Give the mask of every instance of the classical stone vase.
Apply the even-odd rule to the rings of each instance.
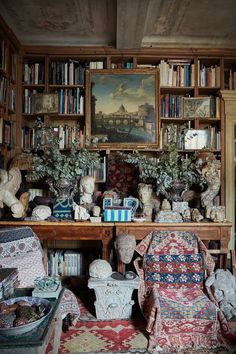
[[[62,178],[58,180],[47,180],[47,182],[50,188],[51,192],[56,196],[56,200],[53,206],[53,216],[57,218],[58,219],[72,219],[73,217],[73,197],[75,193],[77,190],[77,181],[72,181],[68,179],[64,178]]]
[[[172,201],[179,202],[183,201],[182,194],[184,190],[187,190],[187,186],[186,182],[181,181],[177,180],[175,181],[174,181],[170,187],[166,189],[166,196],[168,200],[172,202]]]
[[[66,178],[62,178],[58,180],[47,179],[47,182],[51,191],[57,198],[68,198],[72,197],[75,193],[77,189],[77,181],[73,181]]]

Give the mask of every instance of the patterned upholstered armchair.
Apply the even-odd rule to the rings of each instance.
[[[210,299],[205,295],[204,288],[204,281],[207,276],[213,272],[214,266],[214,261],[205,246],[195,234],[190,232],[170,231],[154,231],[148,235],[137,245],[136,250],[141,257],[135,259],[135,267],[141,279],[141,284],[138,294],[140,307],[147,322],[146,328],[149,333],[149,351],[153,353],[166,352],[171,352],[171,350],[202,349],[214,348],[226,345],[221,335],[221,327],[227,330],[227,324],[214,299]]]
[[[30,227],[13,227],[15,228],[0,229],[0,267],[7,268],[17,268],[18,270],[19,288],[30,288],[34,286],[34,279],[37,277],[44,277],[46,274],[43,264],[43,253],[40,241],[37,236]],[[72,321],[76,321],[80,314],[80,312],[76,297],[70,290],[66,289],[61,300],[61,309],[62,317],[65,319],[69,314]],[[67,323],[66,319],[63,323]]]

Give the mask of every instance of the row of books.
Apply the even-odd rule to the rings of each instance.
[[[0,104],[2,104],[6,103],[6,99],[7,85],[7,81],[6,77],[1,74],[0,75]]]
[[[78,114],[83,115],[84,113],[84,97],[80,88],[79,87],[75,89],[60,89],[59,94],[59,113],[62,114]]]
[[[236,70],[230,69],[225,69],[224,72],[224,88],[227,89],[232,90],[236,90]]]
[[[160,97],[160,113],[161,117],[168,118],[182,118],[184,115],[184,102],[183,98],[186,96],[180,95],[166,94],[162,94]],[[220,97],[216,96],[210,96],[211,98],[211,104],[210,111],[211,109],[210,117],[206,117],[208,118],[212,117],[213,118],[220,118]]]
[[[4,39],[0,39],[0,69],[4,70],[4,71],[6,70],[7,60],[6,61],[7,56],[7,52],[6,41],[5,43]]]
[[[102,157],[101,157],[98,165],[96,165],[96,168],[92,163],[88,170],[84,170],[83,174],[84,176],[87,175],[91,176],[94,178],[95,182],[100,183],[98,182],[102,183],[106,182],[106,157],[104,156]]]
[[[220,87],[220,66],[216,65],[207,66],[203,64],[200,64],[200,61],[198,61],[198,85],[201,87]]]
[[[89,69],[104,69],[104,62],[102,61],[90,61],[88,65]]]
[[[98,250],[83,250],[81,253],[80,250],[75,250],[49,249],[48,252],[47,275],[51,276],[55,275],[66,276],[84,276],[88,275],[89,264],[95,259],[100,257]]]
[[[23,66],[23,83],[26,84],[44,84],[44,67],[43,63],[37,62],[39,63],[24,63]]]
[[[111,69],[132,69],[133,67],[133,63],[131,62],[122,62],[118,63],[112,63],[111,65]]]
[[[84,77],[85,67],[84,63],[80,63],[79,61],[74,60],[70,60],[65,62],[61,61],[53,61],[50,63],[49,74],[49,80],[50,84],[55,85],[84,85]]]
[[[63,150],[63,149],[67,149],[71,148],[72,142],[74,142],[77,137],[78,141],[78,148],[82,148],[84,145],[84,134],[82,130],[78,131],[78,127],[74,127],[64,124],[66,125],[61,125],[53,127],[53,131],[55,138],[60,139],[59,144],[59,148]],[[40,143],[38,140],[37,134],[37,130],[35,128],[31,128],[26,126],[22,128],[21,139],[21,144],[23,149],[25,150],[30,149],[34,149],[40,145]]]
[[[160,85],[162,86],[179,87],[193,87],[194,85],[195,80],[194,79],[194,75],[195,65],[190,63],[190,62],[185,61],[181,62],[177,62],[173,60],[165,61],[166,60],[161,60],[159,65],[158,66],[160,70]]]
[[[184,137],[179,134],[180,127],[176,125],[176,140],[179,150],[198,150],[206,148],[208,149],[219,150],[221,145],[220,146],[221,135],[220,131],[214,127],[210,127],[207,129],[188,129]],[[167,147],[170,141],[170,133],[168,128],[161,128],[160,135],[160,148]]]
[[[28,114],[32,114],[33,112],[33,95],[37,93],[37,90],[33,90],[27,89],[25,87],[24,92],[22,105],[22,109],[23,113]]]
[[[9,109],[14,112],[15,112],[16,108],[16,91],[14,86],[10,85],[9,94]]]

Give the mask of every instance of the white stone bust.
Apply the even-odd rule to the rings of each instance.
[[[89,176],[83,176],[80,180],[80,204],[90,204],[93,202],[92,197],[94,192],[95,186],[95,181],[93,177]]]
[[[134,235],[130,234],[124,232],[117,235],[116,240],[116,250],[119,258],[121,262],[125,264],[129,264],[132,260],[133,255],[135,250],[136,244],[136,239]]]
[[[142,205],[152,205],[152,199],[153,189],[151,184],[139,183],[138,188],[138,193],[140,202],[141,200]]]

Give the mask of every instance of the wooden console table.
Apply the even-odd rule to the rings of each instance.
[[[150,222],[148,223],[115,223],[116,235],[117,235],[121,232],[129,233],[135,235],[136,240],[141,240],[152,231],[161,231],[165,230],[178,231],[190,231],[196,233],[209,249],[208,245],[210,241],[219,241],[220,245],[218,249],[209,250],[211,254],[218,254],[222,255],[220,259],[220,266],[226,268],[227,254],[229,253],[228,244],[230,240],[232,223],[228,222],[221,223],[205,222],[200,222],[196,223],[192,222],[186,223],[156,223]],[[118,271],[124,271],[124,265],[120,262],[118,265]]]
[[[0,221],[0,228],[7,227],[18,227],[27,226],[31,227],[40,240],[43,241],[44,249],[44,264],[47,264],[47,241],[65,240],[96,241],[101,241],[102,245],[102,258],[108,261],[110,260],[110,252],[111,242],[113,237],[113,233],[114,223],[102,223],[80,222],[66,222],[30,221]]]

